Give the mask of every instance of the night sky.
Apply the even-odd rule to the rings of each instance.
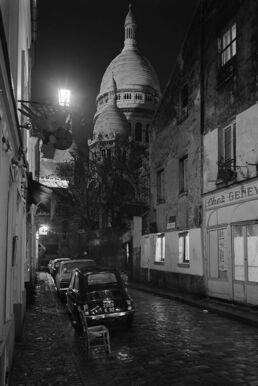
[[[83,132],[76,134],[80,136],[88,135],[93,126],[92,122],[95,111],[95,100],[98,93],[102,77],[108,65],[122,51],[124,39],[124,23],[129,4],[128,0],[91,1],[83,0],[38,0],[38,27],[32,82],[32,98],[36,101],[57,101],[57,91],[59,87],[70,88],[72,92],[72,103],[83,110],[86,118],[87,128],[83,128]],[[131,2],[133,11],[137,22],[137,42],[141,53],[148,58],[157,73],[163,90],[172,70],[181,45],[197,4],[198,0],[136,0]]]

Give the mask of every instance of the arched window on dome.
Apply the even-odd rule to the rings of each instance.
[[[140,93],[136,93],[135,95],[135,99],[138,100],[143,100],[143,95]]]
[[[145,139],[146,143],[149,143],[149,126],[151,125],[147,124],[145,130]]]
[[[142,124],[139,122],[137,122],[135,126],[135,141],[140,141],[138,142],[142,141]]]
[[[104,149],[102,149],[102,158],[105,159],[106,159],[106,150]]]
[[[111,159],[111,149],[107,149],[107,159],[110,163]]]

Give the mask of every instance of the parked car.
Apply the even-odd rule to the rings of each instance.
[[[57,258],[55,259],[50,261],[48,266],[50,274],[54,277],[55,277],[56,273],[59,268],[60,264],[63,261],[67,261],[72,259],[68,258]]]
[[[68,288],[71,279],[72,271],[76,268],[81,268],[85,266],[88,267],[92,267],[96,266],[96,264],[94,260],[90,259],[72,259],[68,261],[64,261],[60,262],[59,268],[56,274],[55,279],[56,287],[58,292],[61,296],[62,297],[64,295]]]
[[[134,302],[127,292],[122,278],[119,272],[112,268],[96,267],[91,269],[84,267],[80,269],[74,269],[66,295],[67,299],[67,307],[72,319],[73,323],[78,326],[81,320],[79,310],[83,311],[89,325],[104,324],[108,325],[121,324],[127,327],[131,326],[134,317],[135,309]]]

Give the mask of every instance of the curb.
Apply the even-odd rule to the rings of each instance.
[[[204,298],[204,300],[197,300],[181,295],[171,293],[160,290],[155,290],[146,286],[138,285],[134,283],[127,283],[127,287],[158,296],[186,304],[209,311],[213,313],[219,314],[221,316],[229,318],[252,326],[258,328],[258,312],[247,309],[239,309],[236,305],[230,304],[220,303],[217,299],[215,304],[213,300],[208,298]]]

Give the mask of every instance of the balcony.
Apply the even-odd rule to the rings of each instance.
[[[237,173],[235,169],[235,159],[229,159],[231,160],[222,161],[218,161],[218,172],[217,176],[216,185],[225,184],[231,183],[235,181],[237,176]]]

